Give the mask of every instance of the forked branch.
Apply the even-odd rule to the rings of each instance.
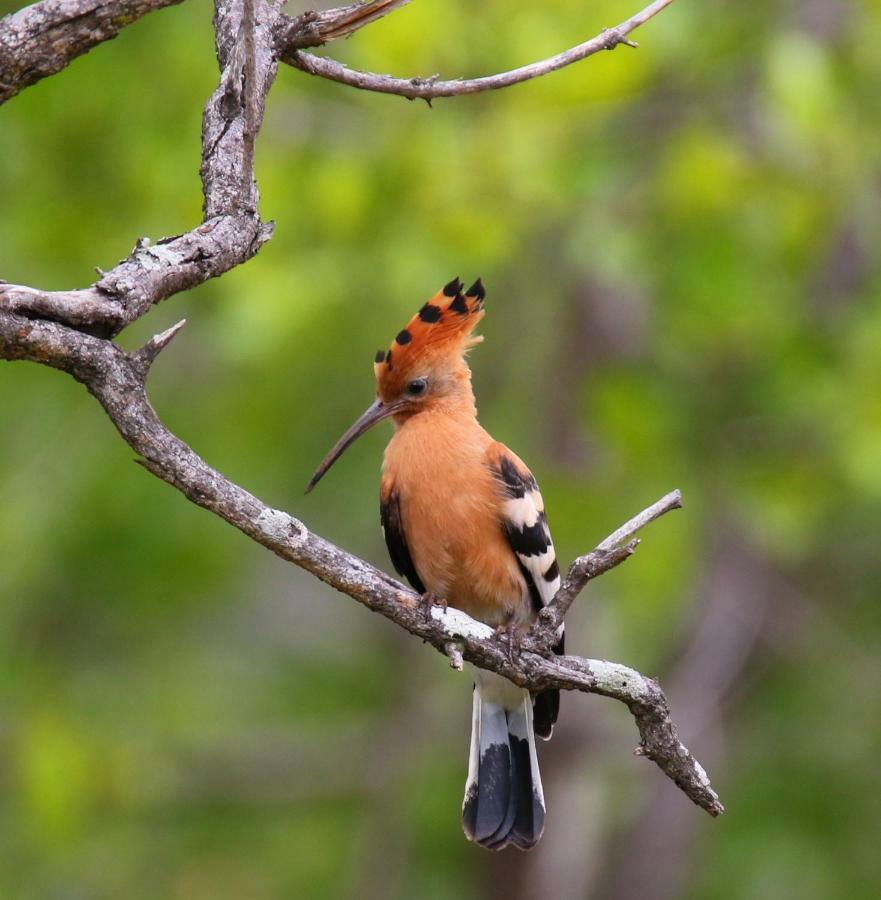
[[[253,175],[253,146],[262,121],[265,100],[281,60],[313,73],[358,87],[422,99],[492,90],[538,77],[621,43],[633,44],[626,36],[674,1],[657,0],[619,25],[552,58],[504,73],[471,80],[399,79],[351,70],[334,61],[303,54],[299,48],[318,45],[349,35],[406,4],[407,0],[372,0],[290,18],[275,0],[217,0],[215,18],[216,47],[221,70],[220,84],[206,105],[203,117],[201,170],[204,198],[204,221],[187,232],[155,242],[140,237],[130,255],[86,289],[47,291],[25,285],[0,282],[0,308],[32,318],[49,319],[95,335],[112,337],[164,299],[213,278],[250,259],[271,236],[273,224],[261,222],[257,206],[259,197]],[[45,0],[0,20],[0,102],[64,65],[148,12],[180,0]]]
[[[308,530],[302,522],[269,506],[207,465],[195,452],[164,426],[147,399],[145,384],[150,365],[179,329],[179,325],[156,337],[136,353],[128,353],[112,343],[50,322],[34,321],[0,311],[0,358],[32,360],[69,372],[94,395],[145,468],[256,541],[417,636],[458,662],[459,657],[534,691],[553,688],[605,695],[625,703],[634,716],[641,738],[639,753],[653,760],[694,802],[715,816],[724,810],[703,769],[679,739],[664,694],[655,681],[619,664],[570,656],[556,657],[528,635],[518,655],[491,628],[452,608],[433,610],[431,618],[426,617],[419,596],[388,575]],[[632,532],[660,514],[657,504],[624,526]],[[676,508],[667,499],[666,509]]]
[[[168,6],[179,4],[183,0],[40,0],[0,19],[0,105],[15,96],[27,87],[62,70],[74,60],[100,44],[116,37],[118,33],[149,13]],[[318,46],[349,35],[411,0],[367,0],[332,9],[305,12],[294,19],[272,8],[273,27],[277,29],[282,43],[291,49]]]
[[[32,317],[47,318],[96,335],[113,336],[163,300],[221,274],[251,258],[271,236],[273,225],[261,221],[258,209],[259,195],[253,173],[253,144],[263,119],[265,99],[275,77],[278,63],[273,50],[272,19],[266,17],[271,8],[261,0],[218,4],[215,18],[216,50],[221,72],[218,85],[203,112],[201,166],[205,217],[202,223],[186,233],[154,242],[140,237],[130,255],[86,289],[43,291],[23,285],[0,283],[0,308]]]
[[[279,59],[279,39],[286,47],[312,45],[346,35],[403,4],[406,0],[373,0],[294,20],[284,17],[277,3],[264,0],[216,0],[215,35],[221,78],[203,113],[201,170],[205,203],[205,221],[187,233],[154,244],[140,239],[131,255],[87,289],[51,292],[0,283],[0,359],[33,361],[68,372],[93,394],[145,468],[180,491],[193,502],[220,517],[279,556],[299,566],[444,652],[458,669],[464,660],[498,673],[533,691],[554,688],[600,694],[627,704],[640,733],[639,754],[651,758],[697,804],[715,816],[724,810],[703,769],[678,738],[665,696],[656,682],[620,664],[552,654],[548,650],[549,639],[586,582],[625,560],[637,546],[632,537],[638,529],[679,504],[678,492],[669,495],[614,532],[597,549],[575,561],[559,593],[515,656],[490,628],[451,608],[426,616],[417,595],[383,572],[309,531],[300,521],[266,504],[216,471],[164,426],[147,399],[146,380],[151,366],[183,324],[176,325],[131,354],[107,340],[161,300],[218,275],[252,257],[271,234],[271,226],[261,222],[253,170],[254,145]],[[62,36],[70,37],[76,25],[64,21],[64,8],[150,9],[165,5],[164,0],[98,3],[87,0],[48,0],[0,22],[0,47],[12,47],[17,60],[0,62],[0,100],[37,79],[22,75],[34,46],[43,54],[54,45],[51,28],[34,28],[32,44],[10,44],[8,38],[20,23],[54,15]],[[531,67],[477,81],[410,85],[404,96],[437,96],[491,89],[534,77],[623,42],[631,31],[673,1],[658,0],[635,17],[571,51]],[[41,75],[56,71],[75,55],[116,32],[111,27],[63,44]]]

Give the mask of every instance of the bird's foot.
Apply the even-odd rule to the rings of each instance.
[[[440,607],[444,613],[447,609],[447,601],[430,591],[427,591],[421,595],[420,602],[420,608],[426,620],[431,622],[432,618],[432,611],[435,606]]]
[[[496,636],[501,640],[507,644],[508,658],[510,663],[514,663],[520,655],[522,640],[522,634],[515,624],[511,623],[507,623],[496,628]]]

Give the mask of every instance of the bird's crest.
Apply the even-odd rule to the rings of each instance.
[[[445,286],[415,314],[406,327],[397,334],[388,351],[377,351],[374,366],[379,385],[391,388],[396,381],[405,379],[417,368],[437,363],[442,357],[450,357],[451,361],[460,359],[466,350],[483,340],[482,336],[472,337],[471,333],[484,314],[485,290],[480,277],[465,292],[459,279],[455,278]]]

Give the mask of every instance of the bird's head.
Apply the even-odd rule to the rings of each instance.
[[[472,336],[472,331],[483,316],[485,291],[480,278],[465,292],[457,277],[424,304],[404,329],[397,334],[388,351],[378,351],[375,358],[376,400],[345,433],[327,455],[313,475],[306,489],[307,494],[349,446],[377,422],[392,416],[400,423],[424,411],[441,407],[455,408],[464,405],[473,411],[473,399],[470,383],[470,372],[464,358],[466,351],[484,338]]]

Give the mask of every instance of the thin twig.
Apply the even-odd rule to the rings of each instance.
[[[611,550],[630,538],[648,524],[663,515],[673,510],[682,508],[682,499],[681,492],[677,489],[662,497],[655,503],[638,514],[606,538],[598,545],[597,550]]]
[[[189,447],[166,428],[147,399],[145,384],[148,368],[143,361],[144,350],[130,354],[110,342],[50,322],[26,319],[0,310],[0,358],[33,360],[68,372],[86,385],[148,470],[281,557],[301,567],[448,655],[450,642],[456,642],[464,660],[497,673],[534,692],[551,688],[600,694],[625,702],[634,716],[641,738],[640,747],[694,802],[715,816],[724,810],[703,769],[678,738],[665,696],[656,682],[616,663],[572,657],[549,657],[526,641],[515,658],[490,626],[477,622],[457,609],[435,607],[427,618],[420,597],[386,574],[313,533],[300,521],[265,504],[209,466]],[[168,334],[154,338],[149,347],[167,343]]]
[[[639,513],[603,540],[593,551],[578,558],[572,563],[560,588],[550,603],[542,609],[532,634],[540,646],[549,648],[557,639],[556,633],[573,603],[588,581],[606,572],[623,562],[634,553],[640,541],[631,538],[646,525],[663,515],[682,506],[681,492],[677,489],[669,493],[653,504]],[[626,545],[620,546],[623,542],[630,540]]]
[[[279,48],[288,51],[323,45],[337,39],[348,37],[364,26],[376,21],[411,1],[409,0],[367,0],[367,2],[358,2],[341,7],[320,11],[308,11],[294,18],[284,15],[280,16],[277,28],[277,43]]]
[[[463,671],[463,660],[462,649],[458,641],[453,640],[445,643],[444,649],[450,660],[450,667],[458,671]]]
[[[505,72],[473,79],[453,80],[438,80],[436,76],[428,78],[401,78],[351,69],[335,60],[306,53],[296,48],[282,48],[281,61],[312,75],[335,81],[360,89],[429,101],[441,97],[449,97],[500,89],[545,75],[584,59],[602,50],[611,50],[621,43],[634,48],[635,43],[626,38],[629,34],[671,4],[674,0],[655,0],[650,5],[615,27],[606,29],[592,39],[549,58]]]
[[[161,333],[152,337],[151,339],[133,354],[133,358],[142,362],[146,372],[158,356],[187,323],[185,318]]]
[[[678,738],[665,697],[656,682],[622,665],[601,660],[549,656],[543,644],[529,635],[516,659],[489,627],[452,608],[432,610],[428,618],[419,597],[390,576],[316,535],[287,513],[271,508],[206,464],[195,452],[165,427],[146,398],[146,379],[152,362],[180,329],[181,322],[131,354],[90,332],[112,335],[162,299],[219,274],[251,257],[272,230],[259,220],[257,189],[252,170],[253,143],[278,62],[273,26],[278,9],[262,0],[216,0],[215,31],[221,78],[204,112],[202,169],[206,221],[186,234],[154,245],[141,238],[130,257],[83,291],[43,292],[18,285],[0,285],[0,359],[33,361],[68,372],[94,395],[145,468],[279,556],[299,566],[447,654],[455,668],[466,660],[534,691],[554,688],[600,694],[627,704],[641,736],[640,752],[653,760],[697,804],[715,816],[724,810],[703,769]],[[617,547],[639,528],[679,503],[675,493],[637,516],[572,566],[583,581],[607,571],[632,554],[636,541]],[[618,28],[602,33],[579,58],[626,41],[625,35],[672,1],[656,2]],[[334,34],[349,33],[403,2],[373,2],[358,10],[343,7]],[[523,70],[496,76],[512,84],[576,60],[572,59],[520,77]],[[56,6],[48,1],[38,5],[44,11]]]
[[[343,37],[405,4],[406,0],[371,0],[292,19],[267,0],[216,2],[215,26],[221,82],[207,104],[203,115],[202,168],[205,220],[187,233],[153,243],[141,238],[131,254],[86,289],[49,291],[20,284],[0,284],[0,309],[34,318],[47,318],[99,336],[114,336],[165,298],[218,276],[253,257],[272,234],[273,224],[261,222],[258,211],[259,194],[253,175],[253,144],[262,121],[266,95],[272,85],[280,55],[290,63],[294,57],[318,74],[344,73],[339,80],[360,87],[427,99],[498,88],[542,75],[620,43],[632,44],[626,36],[673,1],[658,0],[615,28],[606,30],[592,40],[548,60],[505,73],[469,81],[439,81],[437,76],[404,80],[355,72],[329,60],[297,54],[296,48]],[[9,50],[0,62],[0,101],[7,87],[14,92],[66,64],[72,57],[114,34],[133,17],[113,13],[158,8],[173,0],[118,0],[106,4],[92,0],[47,0],[0,20],[0,50]],[[111,24],[80,36],[78,15],[100,15],[111,15]],[[52,62],[43,72],[30,57],[33,53]],[[243,13],[253,16],[254,28],[243,27]],[[37,73],[30,81],[15,68],[20,62],[22,71]],[[54,47],[61,55],[52,63]]]

